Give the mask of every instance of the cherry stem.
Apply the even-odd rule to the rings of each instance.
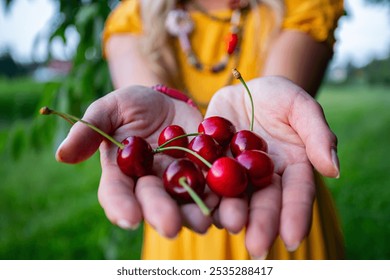
[[[198,195],[189,185],[187,182],[186,177],[181,177],[179,180],[179,184],[186,190],[205,216],[209,216],[211,212],[210,210]]]
[[[167,141],[160,145],[157,149],[162,148],[176,140],[179,139],[190,136],[197,136],[203,133],[187,133],[189,134],[185,134],[177,136]]]
[[[196,157],[209,168],[213,167],[211,166],[213,165],[197,153],[187,148],[178,146],[170,146],[168,147],[158,147],[153,151],[156,153],[165,151],[170,150],[181,150],[186,152]]]
[[[253,131],[254,121],[254,104],[252,95],[245,81],[242,77],[240,72],[236,69],[233,69],[232,72],[233,72],[233,76],[241,82],[245,88],[249,96],[249,98],[251,103],[252,113],[251,111],[251,116],[250,131]]]
[[[45,115],[51,115],[49,114],[57,115],[61,117],[73,125],[76,122],[80,122],[86,125],[90,128],[98,133],[110,141],[121,149],[123,149],[124,145],[116,140],[112,137],[103,131],[92,124],[79,118],[69,114],[61,112],[56,111],[47,107],[42,107],[40,110],[40,114]]]

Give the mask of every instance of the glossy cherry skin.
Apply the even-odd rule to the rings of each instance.
[[[256,190],[263,188],[271,184],[274,171],[274,164],[272,160],[268,155],[268,154],[262,151],[256,150],[248,150],[243,152],[235,158],[247,171],[248,177],[250,182],[253,189]]]
[[[172,139],[178,136],[180,136],[186,134],[183,128],[177,125],[170,125],[163,129],[160,134],[158,140],[158,144],[159,146]],[[188,137],[184,137],[173,141],[165,146],[164,147],[174,146],[187,147],[189,142],[188,141]],[[185,157],[186,152],[179,150],[165,150],[167,151],[162,151],[163,153],[173,157],[176,158],[180,158]]]
[[[222,147],[210,136],[205,134],[201,134],[193,138],[190,142],[188,146],[189,149],[197,153],[206,160],[210,163],[212,163],[222,155]],[[196,157],[187,152],[187,157],[192,161],[196,163],[201,168],[206,170],[209,168]]]
[[[122,149],[118,149],[117,156],[117,162],[119,167],[123,173],[135,179],[147,175],[152,174],[152,170],[154,158],[154,154],[153,150],[148,142],[142,138],[137,136],[131,136],[122,141],[124,148]]]
[[[247,130],[242,130],[235,133],[230,143],[230,148],[232,153],[234,157],[237,157],[242,151],[247,150],[258,150],[266,152],[268,151],[268,146],[265,140],[257,134],[251,131]]]
[[[220,196],[229,197],[236,197],[243,193],[246,189],[248,185],[247,173],[244,167],[240,165],[238,161],[233,158],[229,157],[221,157],[214,162],[208,172],[206,176],[206,182],[210,189],[215,193]]]
[[[163,175],[163,180],[164,186],[166,190],[173,198],[179,202],[184,203],[193,201],[191,197],[187,191],[183,187],[179,182],[179,178],[185,177],[187,183],[200,197],[203,195],[205,187],[205,179],[202,172],[196,164],[187,159],[183,158],[174,161],[168,166]]]
[[[222,146],[227,146],[230,142],[236,130],[233,124],[228,120],[222,117],[217,116],[213,116],[205,119],[199,124],[198,128],[198,132],[206,134],[211,136]]]

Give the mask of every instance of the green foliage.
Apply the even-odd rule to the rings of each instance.
[[[365,67],[364,68],[364,72],[367,82],[372,85],[377,84],[390,85],[390,56],[389,58],[380,60],[374,60]]]
[[[390,86],[390,54],[387,58],[381,59],[374,59],[366,65],[361,67],[356,67],[353,63],[348,63],[345,69],[347,78],[343,83],[354,85],[355,84],[363,84],[361,85],[368,84],[374,86]]]
[[[9,127],[14,121],[30,119],[34,115],[36,106],[38,105],[42,95],[41,94],[45,87],[45,85],[34,81],[30,78],[25,78],[9,79],[0,77],[0,130]]]
[[[41,105],[47,105],[66,112],[79,116],[81,116],[91,102],[112,90],[108,68],[106,63],[103,58],[101,46],[101,34],[103,30],[105,21],[111,10],[114,1],[106,1],[58,0],[59,15],[56,17],[58,20],[49,40],[49,45],[57,39],[66,41],[66,32],[69,28],[73,28],[78,32],[80,40],[76,51],[72,60],[72,69],[66,78],[60,83],[56,89],[51,89],[55,92],[53,100],[46,99],[46,103]],[[68,128],[63,122],[57,122],[54,141],[62,138],[66,135]]]
[[[104,23],[111,10],[112,1],[69,1],[61,0],[56,2],[58,2],[59,10],[58,20],[49,40],[49,44],[58,38],[66,43],[66,31],[70,28],[74,28],[79,35],[80,40],[76,51],[72,60],[73,64],[72,70],[66,78],[61,84],[57,92],[57,97],[53,106],[74,114],[80,115],[91,102],[101,96],[109,92],[112,88],[110,81],[110,77],[107,66],[103,58],[101,46],[101,34],[104,27]]]
[[[34,115],[36,115],[36,109],[43,95],[42,94],[46,85],[38,83],[29,78],[8,79],[0,78],[0,153],[6,150],[15,158],[19,158],[25,150],[32,146],[30,145],[38,142],[31,142],[32,132],[35,128],[32,120]],[[37,139],[44,140],[45,138],[40,135]],[[49,128],[46,132],[50,132]],[[37,145],[33,147],[39,147]]]
[[[39,150],[45,146],[52,146],[53,140],[57,130],[56,125],[58,120],[51,118],[43,118],[38,115],[38,108],[46,104],[51,104],[59,87],[59,83],[55,82],[45,83],[38,83],[30,78],[19,78],[17,79],[0,79],[0,153],[6,151],[18,159],[27,149]]]
[[[101,34],[103,30],[105,21],[112,8],[119,1],[56,0],[58,11],[53,21],[53,26],[48,41],[49,51],[51,46],[56,40],[60,40],[65,43],[67,39],[66,33],[69,29],[73,29],[77,31],[80,39],[76,50],[72,58],[72,67],[69,74],[59,82],[49,82],[44,86],[41,101],[36,105],[41,105],[50,106],[62,111],[81,116],[91,102],[112,90],[109,71],[106,63],[103,57],[102,50]],[[53,141],[65,136],[68,129],[63,123],[50,119],[50,122],[58,125],[48,125],[49,121],[37,120],[33,122],[31,126],[24,130],[30,134],[24,137],[35,139],[31,143],[36,144],[35,148],[39,148],[39,144],[47,141],[48,137]],[[19,151],[20,143],[14,143],[15,151],[15,155],[19,154],[22,150]],[[16,142],[20,141],[23,133],[18,133],[18,136],[14,138]],[[36,116],[39,106],[34,111],[31,116]],[[13,1],[5,1],[7,8]],[[48,61],[52,56],[50,51],[48,55]]]
[[[13,59],[9,52],[9,51],[4,52],[6,53],[0,54],[0,77],[3,76],[10,78],[24,75],[27,73],[27,69],[23,67]]]

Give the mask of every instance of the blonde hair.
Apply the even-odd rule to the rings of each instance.
[[[179,1],[177,0],[141,0],[141,14],[143,23],[144,35],[140,43],[141,44],[140,48],[148,59],[151,67],[155,74],[163,81],[172,86],[182,88],[182,85],[177,83],[182,79],[178,79],[179,75],[178,69],[176,63],[176,58],[172,49],[172,43],[168,34],[165,28],[165,20],[170,10],[175,9]],[[284,11],[284,0],[249,0],[252,10],[256,11],[255,7],[260,4],[266,5],[274,11],[276,24],[275,31],[277,31],[282,19]],[[256,27],[258,28],[260,24],[259,16],[257,17]],[[254,49],[258,49],[257,45]]]

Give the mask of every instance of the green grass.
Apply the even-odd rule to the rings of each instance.
[[[119,229],[108,222],[97,200],[97,189],[100,172],[100,168],[97,156],[84,163],[77,165],[68,165],[57,163],[54,158],[54,151],[48,149],[37,153],[31,152],[24,155],[17,161],[2,155],[0,163],[0,171],[2,175],[0,213],[0,259],[139,259],[140,245],[140,232],[132,233]]]
[[[57,163],[54,158],[54,149],[50,145],[38,151],[23,149],[17,161],[7,145],[0,153],[0,259],[136,259],[140,257],[141,237],[141,229],[136,232],[128,232],[111,225],[107,220],[97,200],[97,188],[100,175],[100,167],[97,155],[80,165],[68,165]],[[388,173],[390,166],[390,153],[388,148],[390,137],[390,97],[388,88],[356,86],[328,87],[323,88],[319,98],[331,127],[339,138],[339,153],[341,164],[341,179],[327,179],[328,185],[335,199],[339,212],[346,243],[347,259],[390,259],[390,245],[386,239],[390,232],[390,177]],[[29,126],[32,120],[28,116],[34,115],[42,87],[27,79],[12,81],[0,80],[0,147],[9,138],[21,143],[32,140],[28,138],[17,137],[20,130]]]
[[[37,107],[40,98],[39,94],[43,87],[29,79],[21,79],[16,81],[0,80],[0,106],[2,110],[0,115],[3,125],[0,129],[4,150],[0,151],[0,259],[139,259],[140,253],[142,228],[135,232],[124,231],[109,223],[98,203],[97,196],[97,187],[99,182],[100,170],[98,155],[81,164],[75,165],[68,165],[57,163],[54,157],[54,150],[50,144],[37,152],[31,149],[18,149],[19,157],[15,159],[14,147],[8,143],[7,138],[11,138],[18,145],[27,145],[23,142],[30,140],[20,130],[28,128],[32,123],[32,116],[36,116]]]
[[[389,88],[361,86],[350,86],[348,87],[325,87],[320,95],[319,101],[323,105],[326,116],[332,129],[338,137],[338,150],[341,166],[341,177],[337,180],[327,180],[332,193],[335,199],[340,215],[345,236],[347,259],[390,259],[390,245],[387,240],[390,233],[390,178],[389,174],[390,166],[390,99]]]
[[[0,77],[0,130],[7,128],[14,122],[17,121],[29,119],[33,115],[35,107],[39,104],[40,96],[44,88],[44,84],[38,83],[29,78],[7,79]]]

